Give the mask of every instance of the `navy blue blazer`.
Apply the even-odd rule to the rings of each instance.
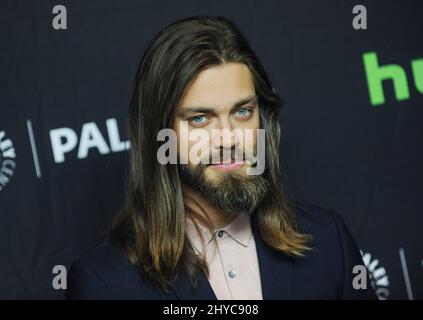
[[[265,243],[260,234],[255,215],[251,219],[251,225],[256,244],[260,273],[263,299],[377,299],[368,278],[367,289],[354,289],[352,285],[353,277],[353,267],[363,263],[359,250],[339,214],[332,210],[320,208],[316,206],[296,203],[299,231],[313,236],[312,246],[313,250],[309,251],[304,258],[294,258],[274,250]],[[200,276],[198,287],[194,290],[189,284],[188,280],[182,277],[178,281],[174,289],[169,293],[163,293],[142,281],[137,269],[130,264],[128,259],[122,249],[114,248],[107,241],[91,250],[72,264],[68,274],[68,288],[66,292],[66,299],[188,299],[192,300],[217,299],[205,275]]]

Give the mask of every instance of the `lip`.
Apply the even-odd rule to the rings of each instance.
[[[213,164],[210,166],[220,171],[230,171],[235,170],[240,168],[244,165],[245,161],[241,161],[237,162],[229,163]]]

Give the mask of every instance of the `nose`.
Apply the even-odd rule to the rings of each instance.
[[[213,148],[218,149],[222,148],[225,149],[232,149],[238,147],[240,143],[240,138],[238,132],[234,128],[233,124],[228,120],[222,120],[217,128],[213,129],[212,139],[213,141]]]

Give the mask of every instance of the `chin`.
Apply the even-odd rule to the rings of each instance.
[[[204,172],[204,176],[207,181],[214,184],[215,183],[219,183],[227,174],[227,172],[221,172],[217,170],[215,170],[212,166],[208,166],[205,170]]]

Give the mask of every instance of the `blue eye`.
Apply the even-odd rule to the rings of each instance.
[[[240,109],[236,112],[239,116],[244,117],[250,114],[251,112],[252,111],[246,108],[242,108],[244,109]]]
[[[199,115],[197,116],[196,116],[192,118],[191,117],[191,121],[195,123],[196,124],[201,124],[205,122],[206,118],[204,115]]]

